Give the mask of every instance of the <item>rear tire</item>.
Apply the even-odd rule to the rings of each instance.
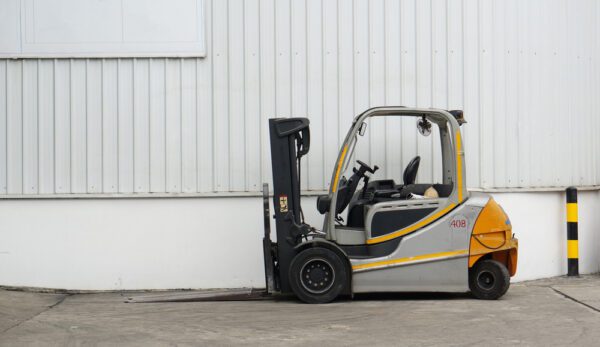
[[[327,303],[332,301],[342,293],[347,282],[348,275],[344,261],[334,252],[326,248],[320,247],[313,247],[302,251],[294,257],[291,263],[289,273],[289,280],[292,290],[298,298],[306,303],[315,304]]]
[[[495,300],[503,296],[507,291],[510,285],[510,275],[505,265],[495,260],[487,259],[478,262],[470,269],[469,276],[469,286],[474,298],[486,300]]]

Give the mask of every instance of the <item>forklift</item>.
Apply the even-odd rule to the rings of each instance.
[[[277,241],[271,241],[268,183],[263,185],[264,227],[263,249],[267,293],[292,293],[305,303],[328,303],[341,296],[352,297],[355,293],[382,292],[470,292],[475,298],[492,300],[502,297],[508,290],[511,276],[516,274],[518,241],[514,236],[509,218],[500,206],[489,195],[469,193],[466,188],[464,153],[460,127],[466,122],[462,111],[387,106],[371,108],[355,117],[338,154],[331,177],[328,193],[317,198],[317,210],[324,217],[321,230],[305,223],[301,203],[301,158],[308,154],[310,146],[309,120],[305,118],[271,118],[269,124],[273,182],[273,202]],[[441,149],[442,182],[416,183],[421,158],[417,156],[411,160],[403,171],[402,183],[389,178],[372,180],[379,167],[361,161],[355,150],[360,138],[365,134],[368,121],[376,117],[412,117],[417,125],[415,130],[422,136],[430,136],[433,127],[437,127]]]

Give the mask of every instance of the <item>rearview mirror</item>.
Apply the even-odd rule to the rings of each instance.
[[[360,136],[364,136],[365,132],[366,134],[367,123],[365,122],[363,122],[360,127],[359,130],[359,134]]]
[[[424,136],[428,136],[431,134],[431,130],[432,126],[430,122],[424,117],[422,117],[417,123],[417,127],[420,134]]]

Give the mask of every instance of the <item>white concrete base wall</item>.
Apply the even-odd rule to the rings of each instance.
[[[261,242],[263,229],[261,197],[237,197],[230,198],[93,199],[19,200],[0,200],[0,285],[88,290],[260,287],[264,286]],[[509,215],[520,243],[518,272],[514,280],[519,281],[566,274],[566,236],[564,194],[557,192],[542,193],[503,193],[493,194]],[[600,272],[600,193],[596,191],[580,192],[580,269],[582,273]],[[321,221],[314,208],[315,197],[303,199],[307,221],[320,228]]]
[[[503,207],[510,218],[513,226],[513,230],[519,240],[519,255],[517,275],[512,280],[517,281],[529,280],[562,275],[567,273],[566,218],[565,193],[556,192],[544,192],[542,193],[498,193],[492,194],[498,203]],[[594,273],[600,271],[600,191],[581,191],[578,196],[579,204],[579,263],[580,273]]]

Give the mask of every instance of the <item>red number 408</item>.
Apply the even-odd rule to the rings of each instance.
[[[466,223],[468,222],[464,219],[460,220],[455,220],[451,221],[451,227],[454,228],[466,228]]]

